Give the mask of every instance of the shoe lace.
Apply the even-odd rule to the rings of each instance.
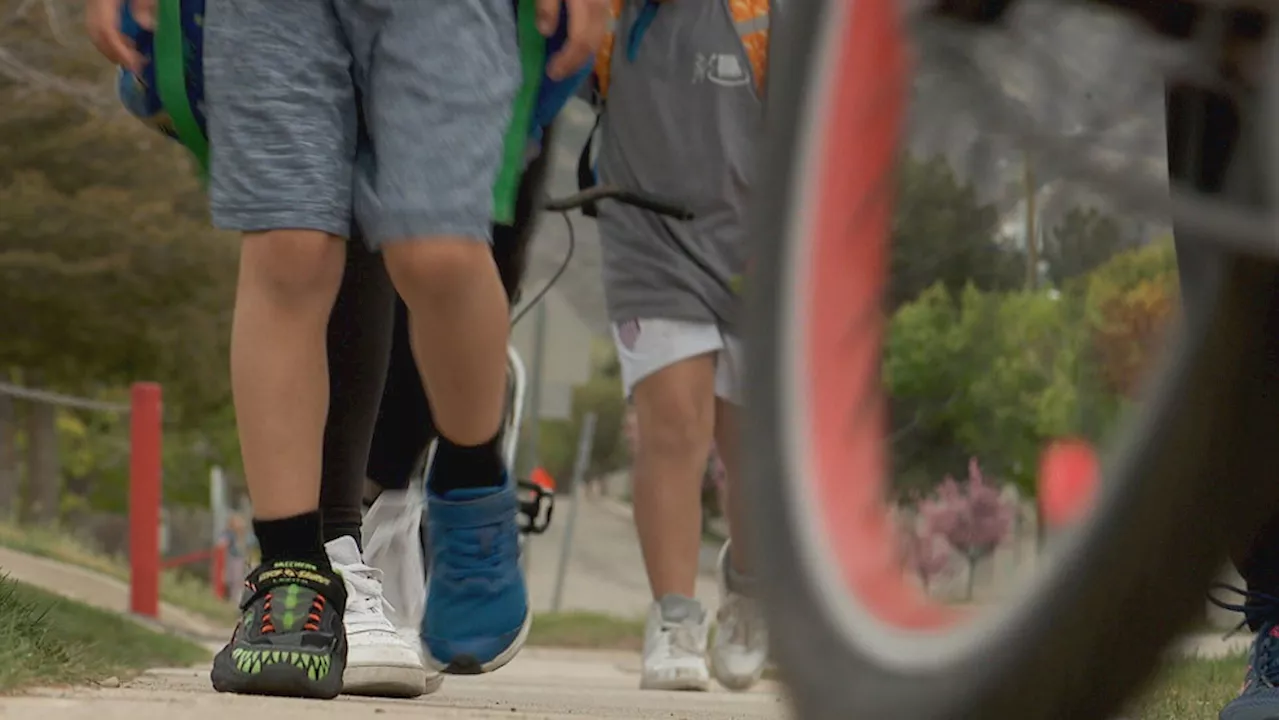
[[[317,593],[313,597],[311,605],[308,611],[307,619],[303,626],[303,631],[318,631],[320,622],[326,603],[325,598]],[[273,595],[271,591],[267,591],[264,597],[263,611],[259,631],[263,635],[275,633],[276,629],[272,617],[272,605]]]
[[[386,599],[382,589],[382,573],[379,569],[361,564],[343,566],[341,571],[345,582],[350,586],[346,610],[346,619],[349,625],[366,625],[391,627],[387,615],[395,610]]]
[[[1247,626],[1251,617],[1261,619],[1250,661],[1256,678],[1269,687],[1275,687],[1280,669],[1280,649],[1277,642],[1277,615],[1280,610],[1280,600],[1274,595],[1258,591],[1244,590],[1225,583],[1215,583],[1208,598],[1211,603],[1224,610],[1242,613],[1246,617],[1223,637],[1230,638]],[[1213,595],[1214,591],[1231,593],[1242,597],[1245,602],[1233,603],[1221,600]]]
[[[697,629],[693,623],[687,622],[663,622],[657,639],[661,649],[662,645],[674,655],[702,656],[703,652],[698,639]]]
[[[506,547],[516,543],[515,534],[507,532],[499,524],[475,528],[444,528],[446,541],[439,543],[434,553],[439,564],[431,569],[433,573],[438,571],[451,581],[461,581],[469,578],[499,575],[505,570],[504,557],[508,552],[517,552],[516,547]]]

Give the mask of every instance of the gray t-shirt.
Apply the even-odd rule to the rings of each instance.
[[[711,322],[730,330],[738,323],[739,303],[735,293],[745,261],[745,224],[757,142],[763,129],[763,108],[757,80],[726,0],[672,0],[662,3],[629,60],[627,46],[632,27],[644,4],[643,0],[625,0],[616,24],[606,105],[601,127],[598,169],[602,183],[662,194],[689,207],[698,217],[685,223],[609,201],[599,205],[605,294],[610,318],[616,322],[646,317]],[[698,258],[695,262],[681,247],[681,243]]]

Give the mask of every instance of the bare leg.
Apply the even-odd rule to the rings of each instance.
[[[725,467],[727,478],[725,490],[727,498],[722,495],[722,511],[727,514],[732,551],[730,555],[730,562],[735,573],[747,575],[750,567],[746,527],[746,503],[741,486],[742,470],[739,443],[738,407],[722,399],[716,399],[716,412],[715,440]]]
[[[694,597],[701,540],[701,482],[711,445],[715,419],[714,393],[715,354],[704,354],[672,364],[641,380],[633,390],[638,423],[639,442],[633,486],[634,515],[653,597],[658,600],[668,593]]]
[[[280,230],[244,236],[231,343],[231,378],[246,479],[256,520],[281,519],[318,511],[322,448],[329,393],[326,353],[326,328],[342,277],[345,254],[343,241],[325,233],[301,230]]]
[[[489,442],[499,433],[506,383],[506,347],[508,336],[508,302],[488,244],[465,238],[435,238],[420,242],[408,241],[388,244],[383,251],[392,281],[409,309],[410,329],[413,347],[431,350],[414,353],[441,435],[458,445],[473,446]]]

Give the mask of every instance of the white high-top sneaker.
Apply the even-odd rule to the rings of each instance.
[[[417,697],[427,691],[427,674],[420,652],[401,637],[387,616],[389,607],[383,595],[382,571],[364,564],[354,538],[344,536],[326,543],[326,551],[333,567],[343,578],[348,597],[344,617],[348,647],[347,665],[343,677],[343,692],[348,694],[393,697]]]
[[[706,659],[708,636],[708,615],[696,600],[678,595],[666,595],[651,606],[647,620],[642,665],[641,689],[704,691],[708,689],[710,677]]]
[[[426,599],[424,562],[420,535],[423,506],[422,487],[411,485],[408,490],[387,490],[380,493],[363,517],[362,530],[366,559],[370,565],[382,571],[384,596],[392,608],[389,617],[402,639],[422,655],[420,628]],[[438,690],[443,680],[443,675],[423,663],[427,674],[426,694]]]
[[[710,655],[712,671],[721,685],[732,690],[746,690],[760,679],[768,658],[767,632],[759,602],[749,594],[754,589],[731,583],[729,576],[732,571],[729,562],[730,544],[726,541],[719,555],[718,570],[720,605],[717,615],[717,627]]]

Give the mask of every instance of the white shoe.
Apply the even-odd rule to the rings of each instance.
[[[641,689],[704,691],[708,689],[710,676],[706,660],[708,633],[707,614],[696,600],[676,595],[667,595],[651,606],[647,620],[642,665]]]
[[[347,593],[347,599],[344,621],[348,646],[347,664],[343,677],[343,692],[349,694],[394,697],[417,697],[427,691],[426,671],[419,651],[405,642],[387,616],[387,603],[383,596],[381,571],[363,563],[354,538],[343,536],[325,544],[332,567],[343,577]]]
[[[403,640],[423,657],[420,629],[426,598],[424,562],[420,534],[423,509],[422,488],[411,485],[408,490],[388,490],[381,492],[364,515],[362,529],[365,557],[369,565],[383,571],[383,594],[391,609],[387,616]],[[423,662],[427,676],[426,693],[436,692],[443,680],[443,675],[426,665],[424,656]]]
[[[720,605],[717,615],[717,627],[710,655],[712,671],[720,684],[731,690],[747,690],[760,679],[768,659],[767,631],[759,602],[754,598],[731,589],[728,576],[730,571],[729,556],[730,543],[726,541],[719,555],[718,570]]]

